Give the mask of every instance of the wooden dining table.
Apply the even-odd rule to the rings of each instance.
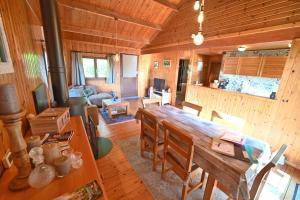
[[[212,199],[214,187],[218,182],[225,186],[232,194],[234,199],[250,199],[249,190],[252,182],[264,164],[269,161],[271,155],[270,150],[270,146],[266,143],[254,138],[248,137],[243,135],[245,142],[261,150],[262,152],[256,164],[252,164],[232,157],[226,156],[216,152],[211,149],[213,138],[218,138],[222,136],[226,133],[237,134],[243,134],[207,120],[204,120],[194,115],[170,105],[164,106],[150,105],[144,110],[146,110],[155,116],[159,124],[162,125],[162,121],[167,120],[182,129],[193,137],[194,143],[194,156],[193,161],[209,174],[208,176],[203,199]],[[137,120],[139,117],[139,113],[137,113]]]

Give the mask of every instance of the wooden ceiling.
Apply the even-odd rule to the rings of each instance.
[[[61,30],[63,35],[63,39],[68,40],[81,41],[89,43],[100,43],[100,44],[133,48],[140,49],[149,44],[158,33],[163,30],[163,27],[187,0],[57,0],[59,8],[61,23]],[[39,0],[26,0],[34,19],[35,25],[41,25],[41,16],[39,6]]]
[[[64,40],[76,41],[101,45],[123,47],[142,50],[142,53],[151,53],[174,50],[194,49],[196,48],[204,50],[206,49],[223,47],[227,49],[237,45],[289,40],[300,37],[300,0],[207,0],[205,6],[205,19],[203,27],[205,38],[204,44],[198,47],[192,43],[191,34],[196,33],[198,28],[197,19],[198,12],[193,10],[193,6],[194,0],[57,0],[59,8],[61,23],[61,28]],[[35,32],[41,25],[41,16],[39,6],[39,0],[25,0],[28,6],[35,25]]]

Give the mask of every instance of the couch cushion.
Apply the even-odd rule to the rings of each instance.
[[[89,96],[89,98],[88,98],[91,103],[91,104],[96,105],[100,107],[102,106],[102,100],[105,99],[109,99],[113,98],[111,94],[107,93],[100,93],[93,95]]]

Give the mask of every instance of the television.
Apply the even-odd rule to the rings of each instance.
[[[155,91],[163,91],[161,90],[165,89],[165,80],[163,79],[154,78],[154,86],[153,87]]]
[[[36,88],[32,91],[35,107],[36,113],[38,114],[45,110],[47,108],[49,108],[49,105],[47,92],[45,84],[42,83]]]

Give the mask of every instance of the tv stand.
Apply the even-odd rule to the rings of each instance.
[[[171,92],[168,92],[164,90],[163,91],[153,90],[154,91],[150,91],[150,98],[157,98],[161,99],[161,105],[171,104]]]

